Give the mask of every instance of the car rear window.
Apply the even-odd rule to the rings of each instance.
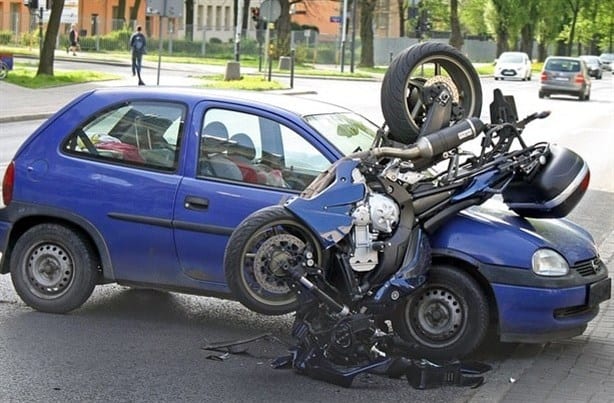
[[[179,103],[146,101],[125,104],[117,105],[97,114],[88,122],[67,137],[63,144],[63,150],[68,153],[83,157],[103,160],[108,162],[139,166],[169,171],[174,171],[178,164],[178,151],[181,143],[182,125],[185,114],[185,107]]]
[[[580,62],[576,60],[556,59],[551,59],[546,63],[545,70],[561,72],[578,72],[581,70],[581,66]]]

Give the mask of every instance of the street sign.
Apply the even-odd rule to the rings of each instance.
[[[281,6],[279,0],[264,0],[260,6],[260,18],[271,22],[275,22],[279,18],[281,14]]]
[[[335,16],[330,16],[329,22],[330,21],[332,23],[340,23],[342,21],[342,17],[337,15]]]

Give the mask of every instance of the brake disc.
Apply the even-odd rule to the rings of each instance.
[[[299,238],[290,234],[278,234],[268,239],[259,247],[254,259],[254,276],[260,286],[265,290],[272,293],[287,293],[290,289],[285,280],[288,276],[287,269],[296,264],[306,244]]]

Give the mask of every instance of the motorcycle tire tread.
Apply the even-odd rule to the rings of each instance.
[[[412,120],[407,111],[406,89],[408,77],[413,70],[424,58],[435,58],[439,55],[453,60],[456,65],[462,67],[475,90],[473,97],[474,108],[464,117],[480,116],[482,105],[482,91],[479,77],[475,69],[467,57],[451,46],[443,43],[433,42],[424,42],[409,47],[395,57],[384,76],[381,91],[381,109],[390,131],[390,139],[407,144],[413,143],[419,138],[420,128]]]

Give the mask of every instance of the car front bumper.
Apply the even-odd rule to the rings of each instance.
[[[491,284],[497,302],[499,321],[500,340],[506,342],[529,342],[540,343],[556,339],[572,337],[581,334],[589,323],[599,313],[599,304],[611,297],[611,278],[607,277],[587,284],[563,288],[551,288],[547,289],[534,287],[503,284]]]

